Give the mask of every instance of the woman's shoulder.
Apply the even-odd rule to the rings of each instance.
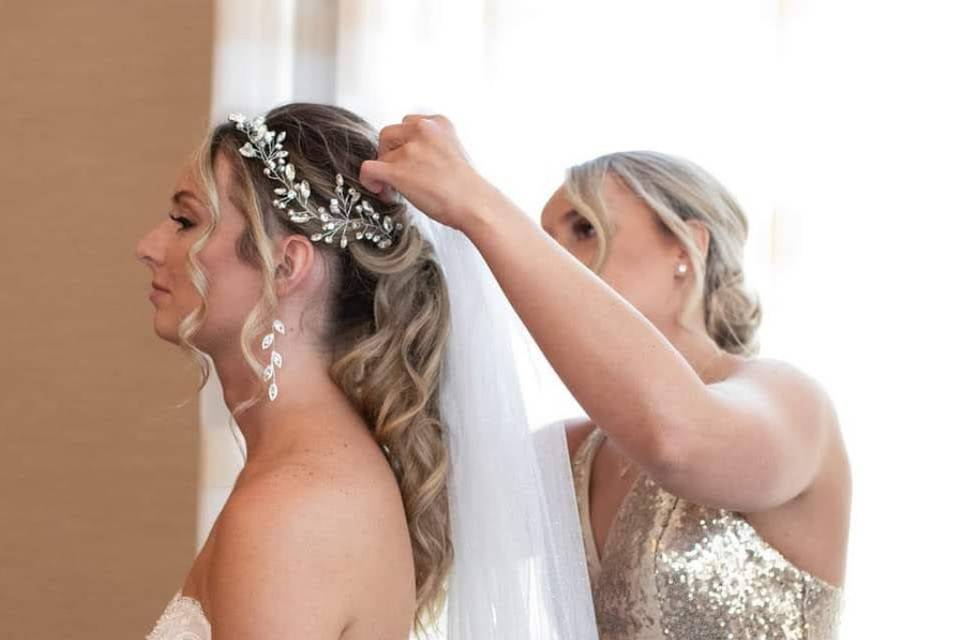
[[[335,488],[312,478],[308,471],[279,469],[259,475],[236,488],[224,506],[211,534],[215,536],[206,570],[206,592],[205,605],[218,629],[253,630],[266,635],[289,626],[306,630],[319,637],[336,636],[351,617],[351,606],[345,594],[329,589],[328,585],[338,583],[337,576],[348,573],[345,557],[357,558],[360,554],[350,552],[356,543],[337,528],[337,519],[323,514],[338,514],[346,509],[346,500]],[[311,622],[309,609],[322,604],[323,622]]]
[[[315,539],[334,542],[337,538],[354,545],[365,542],[361,531],[352,530],[364,524],[395,512],[402,514],[402,502],[396,481],[383,454],[377,446],[338,439],[314,450],[292,453],[250,474],[237,483],[221,514],[221,537],[224,532],[241,534],[253,522],[270,522],[272,531],[293,535],[310,533]]]
[[[353,452],[346,446],[343,451],[292,455],[245,477],[233,490],[215,525],[215,542],[212,546],[207,583],[215,614],[224,611],[231,620],[244,619],[251,609],[268,606],[257,619],[261,623],[276,616],[307,619],[316,612],[310,612],[322,601],[328,620],[349,621],[370,582],[363,577],[381,574],[385,562],[403,562],[403,550],[409,551],[402,503],[395,481],[368,454]],[[393,546],[401,552],[388,553]]]
[[[824,386],[814,377],[799,367],[783,360],[765,357],[755,357],[753,358],[743,358],[734,364],[728,378],[720,383],[742,383],[775,395],[787,403],[801,403],[809,407],[815,407],[826,414],[833,414],[833,403]]]
[[[751,399],[750,406],[755,407],[766,419],[767,424],[778,425],[790,433],[794,443],[806,443],[819,453],[824,463],[820,469],[820,474],[832,475],[849,483],[849,470],[838,412],[825,387],[811,375],[791,363],[771,358],[754,358],[740,362],[729,377],[717,385],[718,390],[730,397],[738,395]]]

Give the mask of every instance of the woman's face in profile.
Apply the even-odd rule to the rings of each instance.
[[[639,310],[656,323],[669,320],[682,310],[685,299],[681,284],[675,276],[677,264],[687,258],[678,240],[670,233],[662,228],[654,212],[638,197],[612,177],[604,180],[601,193],[612,232],[608,241],[606,261],[598,275]],[[590,222],[577,212],[566,196],[565,190],[562,186],[552,196],[542,211],[541,222],[543,229],[576,258],[587,266],[591,265],[598,251],[597,231]]]
[[[152,279],[150,299],[155,308],[154,329],[158,336],[170,342],[179,343],[178,327],[182,320],[201,305],[201,296],[191,280],[189,266],[189,251],[212,224],[211,212],[196,167],[190,163],[183,171],[173,190],[170,209],[166,217],[142,237],[136,245],[136,256],[150,268]],[[197,256],[197,260],[207,275],[207,305],[206,320],[192,341],[203,351],[211,353],[219,343],[228,344],[240,330],[240,323],[259,297],[260,275],[251,265],[241,262],[236,251],[237,242],[245,229],[245,219],[228,196],[233,185],[229,161],[219,154],[215,163],[215,174],[221,217],[215,229]]]

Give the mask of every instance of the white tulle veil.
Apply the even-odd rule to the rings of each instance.
[[[411,207],[411,220],[434,246],[449,289],[452,322],[440,390],[441,414],[447,433],[451,464],[449,495],[455,561],[449,579],[443,636],[448,640],[597,640],[597,631],[563,428],[561,423],[535,429],[529,424],[513,350],[520,323],[478,251],[461,232],[439,225]]]

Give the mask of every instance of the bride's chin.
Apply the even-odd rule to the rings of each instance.
[[[154,331],[157,337],[166,342],[176,344],[180,343],[177,326],[168,319],[163,316],[166,315],[158,310],[154,317]]]
[[[177,345],[180,342],[178,337],[175,333],[172,334],[164,328],[155,325],[155,333],[157,337],[166,342]]]

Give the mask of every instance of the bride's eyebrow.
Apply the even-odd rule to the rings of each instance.
[[[177,190],[170,199],[174,204],[188,206],[192,209],[198,212],[202,212],[202,202],[196,194],[188,190]],[[195,200],[195,204],[191,205],[188,200]]]
[[[192,191],[182,189],[175,192],[171,198],[172,202],[179,204],[181,199],[188,198],[198,199],[196,195]]]

